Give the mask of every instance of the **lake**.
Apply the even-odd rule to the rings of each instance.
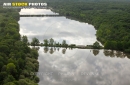
[[[37,74],[37,75],[40,79],[39,85],[130,85],[130,58],[129,60],[130,55],[128,55],[122,52],[113,50],[107,50],[87,49],[74,49],[68,48],[44,47],[40,47],[39,51],[39,55],[38,59],[39,63],[39,70]],[[90,25],[90,24],[68,19],[65,17],[21,17],[19,22],[20,26],[20,34],[22,35],[26,35],[31,43],[32,38],[34,37],[38,38],[41,43],[43,43],[43,40],[52,38],[57,42],[62,43],[63,39],[64,41],[65,39],[68,44],[85,45],[91,45],[96,41],[96,35],[95,37],[96,31],[94,27],[95,26]],[[57,14],[50,11],[52,10],[46,9],[22,9],[20,13],[21,15],[24,14]]]

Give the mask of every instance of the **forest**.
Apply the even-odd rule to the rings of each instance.
[[[39,64],[37,60],[38,58],[38,51],[34,48],[32,48],[28,47],[27,42],[28,44],[28,40],[26,36],[21,36],[19,33],[20,28],[19,27],[18,21],[20,17],[18,12],[21,10],[17,9],[6,9],[0,8],[0,70],[0,85],[38,85],[39,79],[35,74],[36,71],[37,73],[39,66]]]
[[[53,8],[52,11],[57,12],[61,15],[63,15],[69,18],[94,25],[96,30],[97,30],[96,35],[98,40],[103,44],[105,49],[119,50],[122,51],[130,53],[130,4],[129,0],[124,1],[120,0],[108,1],[98,0],[98,1],[93,0],[93,1],[89,0],[85,0],[79,1],[78,0],[74,1],[67,0],[63,2],[58,0],[53,0],[47,1],[49,0],[39,0],[38,1],[47,2],[49,6]],[[19,33],[20,28],[18,23],[19,19],[19,14],[17,13],[21,10],[15,9],[6,9],[0,8],[0,62],[0,70],[1,68],[0,75],[0,85],[38,85],[39,79],[39,78],[33,73],[38,71],[39,64],[37,60],[38,58],[38,51],[34,48],[32,48],[28,47],[28,40],[26,36],[21,36]],[[9,0],[11,1],[17,1],[15,0]],[[8,1],[8,0],[5,0],[5,2]]]
[[[67,17],[68,18],[74,19],[79,21],[88,23],[94,25],[95,29],[97,30],[96,35],[98,40],[103,44],[105,49],[119,50],[122,51],[130,53],[130,6],[130,2],[125,2],[125,1],[120,2],[108,1],[105,1],[101,2],[69,2],[64,3],[60,2],[52,2],[47,4],[53,8],[53,10],[51,11],[57,12],[61,15],[63,15]]]

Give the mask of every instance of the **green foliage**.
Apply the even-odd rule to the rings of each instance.
[[[66,47],[67,49],[68,45],[66,42],[66,40],[63,40],[61,45],[58,41],[57,43],[52,37],[51,39],[47,40],[49,39],[45,39],[43,40],[44,44],[41,43],[41,46],[43,46],[43,45],[47,47],[47,46],[56,47]],[[50,52],[51,53],[53,53],[52,49]],[[45,48],[45,50],[46,50],[46,49]]]
[[[39,78],[37,77],[34,78],[34,79],[37,84],[39,82]]]
[[[8,82],[8,83],[3,84],[5,85],[16,85],[16,84],[12,82]]]
[[[48,42],[49,42],[46,38],[44,41],[44,45],[47,46],[48,46]]]
[[[19,79],[24,79],[26,77],[24,75],[20,75]]]
[[[6,72],[6,65],[3,65],[3,66],[1,70],[2,72]]]
[[[107,49],[119,50],[123,51],[124,50],[126,52],[130,52],[129,49],[129,47],[130,43],[129,45],[130,42],[126,42],[122,41],[124,42],[121,42],[117,41],[119,42],[115,41],[106,41],[104,45],[104,48]]]
[[[0,27],[5,27],[6,25],[6,23],[5,22],[1,22],[0,25]]]
[[[28,44],[28,40],[27,36],[22,36],[21,41],[25,43],[26,44]]]
[[[10,23],[6,26],[8,27],[17,29],[19,32],[19,24],[17,23]]]
[[[13,64],[15,63],[11,63],[7,64],[6,68],[7,72],[11,75],[14,75],[16,72],[16,68],[15,70],[16,66]]]
[[[0,72],[0,83],[3,83],[3,80],[8,76],[7,72]]]
[[[98,49],[101,47],[99,43],[99,42],[96,41],[93,45],[93,48]]]
[[[39,85],[37,84],[33,81],[32,81],[29,79],[21,79],[18,81],[19,85]]]
[[[2,52],[6,54],[10,53],[9,52],[9,47],[5,45],[0,45],[0,52]]]
[[[39,56],[38,51],[37,53],[36,49],[32,49],[31,54],[32,58],[33,58],[37,59],[38,57],[36,56]]]
[[[103,0],[95,1],[89,1],[89,0],[85,2],[78,2],[70,1],[69,3],[67,2],[57,2],[49,3],[49,7],[50,5],[53,9],[53,11],[57,12],[61,15],[65,15],[67,18],[71,18],[79,21],[86,22],[90,24],[94,25],[97,31],[96,34],[97,38],[101,43],[105,45],[105,48],[110,49],[114,49],[123,51],[128,52],[129,52],[128,50],[130,46],[128,45],[123,44],[122,41],[125,42],[129,42],[130,36],[130,6],[130,2],[125,2],[124,0],[121,2],[117,2],[115,3],[111,1],[101,1]]]
[[[24,79],[20,79],[19,81],[19,85],[28,85],[27,81]]]
[[[8,63],[15,63],[15,59],[14,61],[11,57],[9,60],[8,58]]]
[[[28,40],[26,36],[23,36],[21,39],[19,32],[19,23],[18,25],[19,16],[18,11],[14,9],[4,9],[0,8],[0,70],[1,68],[0,75],[0,85],[34,85],[38,85],[35,83],[35,79],[36,75],[32,78],[29,73],[30,72],[34,72],[38,71],[39,64],[37,60],[38,56],[38,54],[37,50],[32,49],[27,46],[28,42]],[[26,79],[26,80],[22,82],[21,79]],[[30,58],[29,60],[27,59]],[[30,68],[32,69],[27,69]]]
[[[54,39],[51,38],[49,44],[52,46],[54,43]]]
[[[26,76],[24,77],[29,77],[30,75],[28,71],[27,70],[23,70],[21,74],[22,75]]]
[[[112,47],[111,48],[112,45],[110,41],[108,41],[104,44],[104,48],[107,49],[111,49]]]
[[[3,67],[4,63],[2,62],[0,62],[0,69]]]
[[[5,78],[4,83],[11,82],[15,80],[13,76],[11,75],[9,75]],[[7,85],[9,85],[8,83]]]
[[[129,49],[125,49],[125,52],[130,53],[130,47]]]
[[[66,40],[63,40],[62,43],[63,46],[67,45],[66,44]]]
[[[18,61],[18,65],[20,69],[23,69],[25,65],[25,61],[23,59],[19,58]]]
[[[33,38],[31,44],[33,46],[38,46],[40,42],[39,41],[37,38]]]

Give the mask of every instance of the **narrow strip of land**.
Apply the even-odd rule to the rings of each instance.
[[[47,15],[40,14],[42,15],[38,14],[40,15],[20,15],[20,17],[62,17],[62,15],[57,15],[53,14]]]

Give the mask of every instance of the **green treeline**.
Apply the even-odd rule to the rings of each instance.
[[[29,42],[28,43],[27,36],[23,36],[22,39],[22,41],[29,45],[33,46],[36,47],[34,46],[39,46],[52,47],[57,47],[70,48],[78,48],[91,49],[103,49],[102,45],[101,47],[98,41],[94,42],[93,45],[85,45],[87,46],[83,45],[69,44],[67,44],[66,40],[63,40],[62,43],[57,42],[52,38],[48,39],[44,39],[43,42],[44,43],[40,43],[38,39],[36,37],[32,38],[32,40],[33,41]]]
[[[32,46],[43,46],[48,47],[46,46],[51,47],[67,47],[65,48],[70,47],[75,47],[77,45],[73,44],[68,45],[65,39],[64,41],[63,39],[62,43],[57,42],[52,38],[48,39],[44,39],[43,42],[44,43],[40,43],[38,39],[35,37],[31,39],[33,40],[29,43],[28,41],[27,43]],[[25,40],[26,42],[26,38],[22,38]],[[24,37],[26,37],[25,35]]]
[[[58,14],[64,15],[69,18],[76,19],[80,21],[89,23],[94,25],[97,31],[96,34],[98,40],[103,44],[106,49],[112,49],[119,50],[127,52],[130,52],[130,6],[130,2],[119,2],[105,1],[103,2],[68,2],[70,3],[66,2],[67,3],[57,2],[49,3],[49,7],[50,5],[53,9],[51,10],[60,13]]]
[[[38,70],[39,64],[37,60],[38,56],[38,54],[37,50],[29,48],[26,43],[21,40],[21,37],[19,33],[19,23],[18,25],[19,16],[18,11],[20,11],[21,10],[11,9],[6,9],[0,8],[0,70],[0,85],[38,85],[39,79],[36,75],[32,75],[32,72],[37,72]]]

